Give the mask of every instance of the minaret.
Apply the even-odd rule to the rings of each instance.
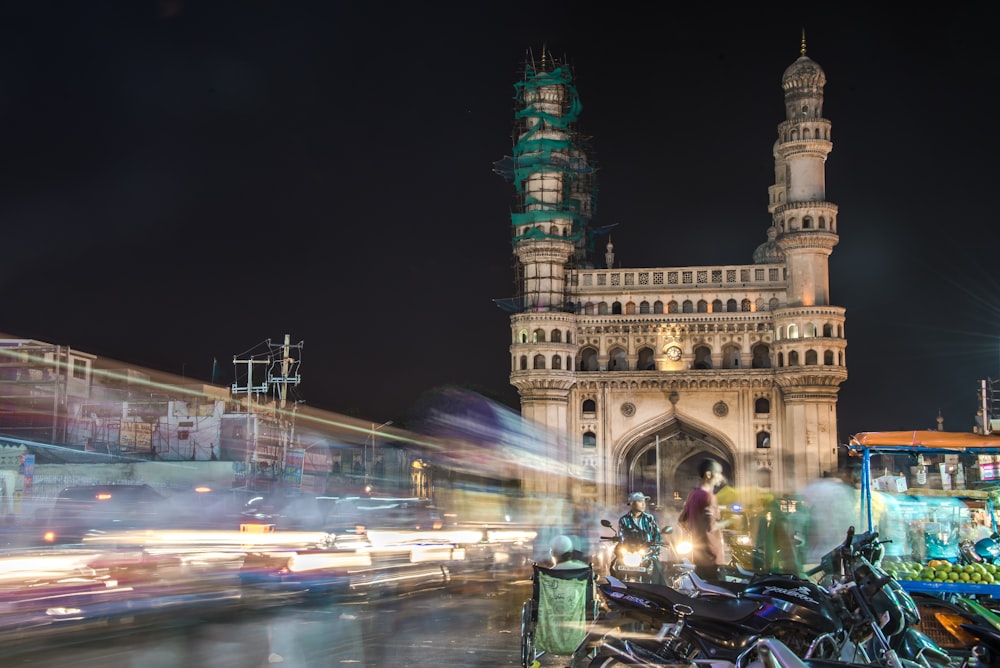
[[[540,63],[528,57],[523,79],[515,84],[516,102],[513,156],[497,163],[495,170],[514,184],[518,207],[511,216],[513,250],[517,263],[517,296],[511,317],[511,383],[520,393],[522,417],[563,436],[567,428],[569,394],[574,382],[574,362],[577,348],[575,316],[567,306],[566,269],[579,261],[587,243],[586,230],[592,208],[592,171],[574,128],[581,107],[569,67],[557,62],[544,48]],[[558,476],[546,476],[537,480],[524,480],[525,491],[565,496],[567,482]],[[553,440],[550,450],[539,455],[562,460],[567,458]]]
[[[844,308],[831,305],[828,259],[837,243],[837,206],[826,199],[825,162],[832,149],[830,121],[823,117],[823,89],[827,79],[822,68],[807,56],[804,30],[799,58],[786,69],[781,80],[786,118],[778,127],[778,137],[774,145],[775,182],[769,190],[769,209],[772,219],[768,242],[755,253],[755,262],[782,263],[786,288],[784,304],[774,311],[775,344],[773,350],[776,379],[784,398],[785,407],[778,446],[783,454],[775,472],[779,486],[796,490],[813,479],[837,470],[838,460],[836,405],[839,386],[847,377],[845,354]]]
[[[565,267],[574,250],[574,212],[569,198],[571,175],[567,170],[573,146],[569,131],[578,114],[579,106],[574,88],[570,87],[571,75],[567,67],[558,65],[543,51],[540,67],[527,66],[524,80],[516,85],[521,109],[516,113],[520,123],[520,132],[515,144],[515,184],[520,191],[522,211],[511,216],[514,229],[514,250],[522,269],[521,298],[524,310],[539,312],[562,311],[565,299]]]
[[[787,271],[787,297],[789,306],[829,305],[830,301],[828,269],[828,258],[838,241],[836,230],[837,206],[826,201],[825,176],[825,162],[832,149],[830,121],[822,117],[825,74],[820,66],[807,57],[805,35],[803,30],[800,57],[783,72],[782,83],[785,94],[786,121],[779,125],[774,151],[776,180],[770,191],[770,209],[777,234],[776,247],[784,253]]]

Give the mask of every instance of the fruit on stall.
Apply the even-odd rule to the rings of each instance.
[[[884,562],[883,566],[890,575],[901,581],[916,581],[945,582],[981,584],[994,584],[1000,580],[997,564],[972,564],[962,565],[939,559],[933,559],[926,562],[898,561]]]

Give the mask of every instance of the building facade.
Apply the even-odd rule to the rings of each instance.
[[[707,455],[720,459],[734,487],[788,493],[838,468],[837,401],[839,385],[847,379],[845,309],[830,302],[828,259],[838,240],[838,207],[825,199],[825,162],[832,148],[830,121],[823,117],[824,71],[807,56],[803,41],[801,54],[781,76],[786,112],[773,147],[775,179],[769,190],[766,241],[748,252],[748,265],[616,268],[613,245],[606,242],[603,268],[594,261],[594,246],[601,233],[591,226],[595,172],[587,159],[585,141],[574,129],[580,107],[570,69],[544,53],[539,63],[529,59],[517,90],[513,155],[497,163],[494,170],[513,183],[518,204],[511,220],[518,295],[503,306],[511,312],[510,381],[519,393],[523,417],[566,435],[570,453],[565,481],[551,477],[534,485],[547,492],[619,507],[628,490],[643,490],[662,506],[681,500],[696,483],[696,463]]]

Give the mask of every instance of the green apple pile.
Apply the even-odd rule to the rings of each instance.
[[[943,560],[931,560],[925,563],[901,561],[882,563],[885,570],[897,580],[904,581],[952,582],[957,583],[967,582],[977,584],[994,584],[1000,577],[997,564],[970,564],[966,565],[956,564]]]

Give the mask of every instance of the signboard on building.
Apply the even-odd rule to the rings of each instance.
[[[305,454],[305,450],[290,450],[285,454],[284,474],[283,479],[285,484],[289,486],[300,487],[302,483],[302,478]]]
[[[153,424],[140,421],[123,421],[121,425],[120,440],[120,444],[122,448],[144,451],[150,451],[152,448],[152,440]]]
[[[18,473],[23,476],[22,491],[23,496],[30,496],[33,484],[33,477],[35,461],[35,454],[21,454],[19,464]]]

